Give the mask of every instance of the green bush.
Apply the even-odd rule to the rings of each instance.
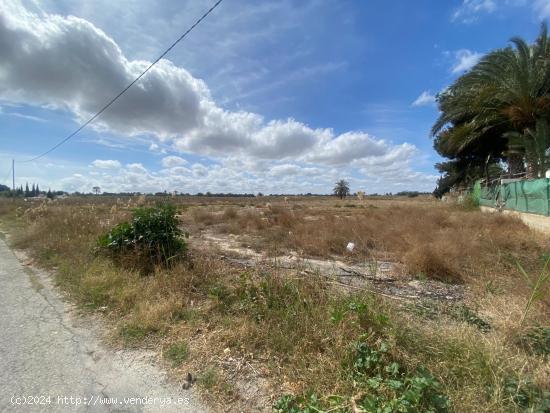
[[[183,238],[183,233],[178,226],[175,206],[168,204],[160,204],[154,207],[138,208],[133,211],[133,216],[130,222],[122,222],[98,239],[99,250],[107,251],[110,255],[127,263],[129,259],[140,264],[143,269],[149,270],[155,265],[169,266],[176,259],[184,256],[186,251],[186,244]]]

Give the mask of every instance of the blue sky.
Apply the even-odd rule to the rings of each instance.
[[[276,193],[329,193],[335,180],[346,177],[354,190],[383,193],[409,189],[432,191],[438,175],[432,165],[438,161],[428,132],[438,113],[433,96],[469,68],[488,50],[503,46],[516,34],[532,41],[542,20],[550,16],[550,0],[381,1],[339,0],[224,0],[220,7],[99,120],[63,146],[40,160],[16,164],[17,184],[36,182],[43,188],[89,192],[96,185],[107,191],[255,192]],[[214,2],[206,1],[132,1],[6,0],[0,6],[0,177],[7,179],[12,157],[22,162],[46,150],[67,135],[122,88]]]

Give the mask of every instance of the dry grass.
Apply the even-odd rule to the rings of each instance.
[[[377,256],[401,261],[412,274],[466,284],[470,290],[468,302],[493,327],[488,333],[439,313],[430,319],[411,311],[400,302],[394,302],[362,292],[350,295],[336,294],[322,279],[294,274],[248,270],[231,267],[207,254],[194,252],[192,266],[185,262],[147,277],[91,253],[99,235],[129,216],[130,210],[125,205],[113,209],[114,199],[90,202],[86,200],[61,202],[28,210],[27,206],[0,204],[0,216],[17,216],[18,229],[12,233],[14,246],[28,249],[44,265],[57,268],[56,282],[85,309],[102,309],[114,325],[114,339],[127,345],[157,345],[169,355],[178,350],[176,370],[183,376],[189,369],[199,373],[199,384],[222,404],[232,403],[235,410],[252,411],[254,406],[242,396],[232,374],[227,348],[232,359],[247,359],[252,369],[241,371],[255,381],[267,380],[266,394],[303,393],[354,395],[359,389],[343,368],[349,360],[351,344],[365,336],[390,343],[392,355],[411,369],[424,365],[441,383],[457,412],[524,412],[504,389],[511,380],[521,383],[532,382],[541,389],[549,389],[550,366],[547,358],[529,353],[516,343],[524,332],[518,324],[528,291],[513,265],[516,259],[532,272],[539,268],[542,255],[549,250],[547,241],[510,217],[466,211],[425,201],[367,203],[303,200],[293,206],[272,200],[272,207],[248,205],[241,200],[218,200],[202,207],[198,202],[182,210],[184,225],[193,235],[205,229],[261,238],[257,248],[285,251],[294,250],[309,256],[343,256],[347,241],[355,241],[357,250],[350,260]],[[548,299],[532,312],[529,324],[547,324]]]
[[[216,231],[240,235],[253,235],[262,239],[260,249],[294,251],[306,256],[322,257],[345,256],[345,247],[350,240],[356,244],[355,255],[359,260],[365,257],[378,257],[402,262],[410,274],[451,282],[463,282],[466,278],[470,281],[482,278],[486,282],[510,276],[517,278],[515,260],[533,271],[539,267],[544,253],[549,250],[549,244],[543,237],[532,232],[520,220],[505,216],[464,210],[460,208],[432,203],[416,203],[412,201],[407,205],[394,205],[390,208],[382,208],[367,204],[352,204],[355,208],[336,208],[326,205],[296,209],[290,206],[276,205],[269,208],[231,208],[218,212],[201,209],[194,209],[190,219],[185,222],[192,227],[197,221],[202,224],[201,229],[209,227]]]

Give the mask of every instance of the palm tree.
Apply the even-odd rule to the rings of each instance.
[[[514,131],[505,134],[511,148],[517,148],[518,152],[523,152],[527,165],[527,176],[531,178],[538,178],[545,177],[545,174],[549,167],[549,158],[548,153],[550,146],[550,127],[546,119],[542,118],[537,120],[534,128],[526,127],[522,133]]]
[[[431,131],[436,137],[435,146],[439,153],[450,158],[460,158],[473,155],[480,162],[488,157],[496,161],[503,158],[507,160],[510,174],[520,172],[524,167],[524,161],[528,164],[528,170],[540,170],[540,165],[531,163],[540,163],[540,154],[534,153],[533,136],[538,136],[537,143],[547,142],[548,138],[542,136],[548,130],[545,123],[539,123],[540,119],[550,119],[550,41],[548,37],[547,26],[543,23],[539,36],[531,47],[521,38],[511,38],[512,46],[494,51],[488,54],[468,72],[455,81],[450,87],[438,96],[439,107],[442,113]]]
[[[334,195],[338,196],[341,200],[345,197],[350,194],[349,184],[346,180],[342,179],[336,183],[334,188],[333,191]]]

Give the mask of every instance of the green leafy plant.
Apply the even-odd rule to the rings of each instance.
[[[186,249],[183,233],[178,226],[175,206],[168,204],[160,204],[154,207],[140,208],[134,210],[131,222],[123,222],[114,227],[111,231],[99,237],[98,246],[101,250],[109,252],[113,257],[137,259],[142,264],[144,268],[150,270],[152,266],[157,265],[167,266],[177,258],[184,256]]]
[[[510,401],[520,408],[521,411],[533,413],[546,413],[550,412],[550,392],[543,390],[535,385],[530,381],[520,380],[514,377],[505,379],[503,391],[510,399]]]
[[[439,384],[427,370],[420,368],[413,372],[408,372],[390,356],[388,344],[381,342],[371,346],[366,340],[354,344],[348,365],[346,367],[351,379],[360,390],[358,394],[352,397],[333,395],[323,398],[313,394],[302,396],[285,395],[278,400],[274,406],[275,411],[279,413],[345,412],[353,412],[358,411],[372,413],[386,412],[390,413],[394,412],[413,413],[419,412],[444,413],[449,411],[450,405],[448,398],[440,392]]]

